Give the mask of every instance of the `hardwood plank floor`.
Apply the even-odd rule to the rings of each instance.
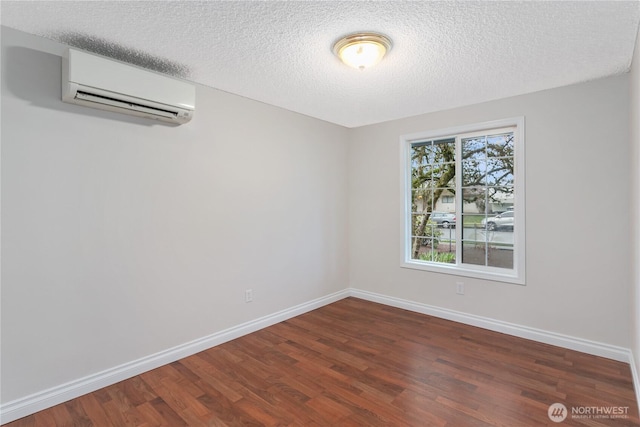
[[[486,426],[542,426],[546,425],[623,426],[640,425],[629,365],[618,362],[353,298],[348,298],[324,307],[8,424],[7,427],[40,426]],[[552,422],[547,411],[553,402],[565,405],[568,417],[561,423]],[[605,413],[612,408],[626,418],[613,418]]]

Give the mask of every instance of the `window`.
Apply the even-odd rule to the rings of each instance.
[[[524,236],[524,118],[516,118],[401,137],[403,169],[402,176],[404,199],[402,212],[403,252],[402,266],[412,268],[524,284],[525,253]]]

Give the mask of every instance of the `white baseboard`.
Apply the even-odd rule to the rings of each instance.
[[[640,381],[631,350],[624,348],[488,318],[361,290],[350,288],[275,313],[219,332],[113,368],[0,405],[0,424],[4,424],[132,377],[242,336],[305,313],[350,296],[399,308],[507,334],[615,360],[630,364],[636,395],[640,398]]]
[[[348,290],[343,290],[260,318],[166,350],[86,377],[73,381],[0,405],[0,424],[4,424],[75,398],[140,374],[237,338],[337,301],[348,296]]]
[[[358,298],[428,315],[511,335],[561,347],[623,362],[630,363],[631,352],[629,349],[538,329],[515,324],[438,307],[361,290],[350,288],[349,295]]]

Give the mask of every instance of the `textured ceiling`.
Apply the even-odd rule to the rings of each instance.
[[[353,127],[576,83],[625,72],[629,69],[640,18],[640,1],[574,2],[556,1],[526,2],[283,1],[178,1],[160,2],[130,1],[4,1],[0,3],[3,25],[270,104],[349,127]],[[361,72],[343,65],[331,52],[332,44],[342,36],[355,31],[376,31],[389,35],[394,44],[390,54],[376,67]]]

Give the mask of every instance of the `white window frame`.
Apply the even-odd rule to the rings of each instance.
[[[401,267],[427,271],[524,285],[526,276],[525,235],[525,163],[524,116],[511,118],[405,135],[400,137],[401,185],[402,199],[401,216]],[[462,177],[460,165],[461,159],[460,134],[481,133],[514,126],[514,219],[516,226],[514,230],[514,253],[512,269],[466,264],[461,263],[462,226],[456,227],[456,264],[447,264],[411,259],[411,145],[416,142],[433,139],[456,137],[456,218],[461,219],[462,199],[461,183]]]

